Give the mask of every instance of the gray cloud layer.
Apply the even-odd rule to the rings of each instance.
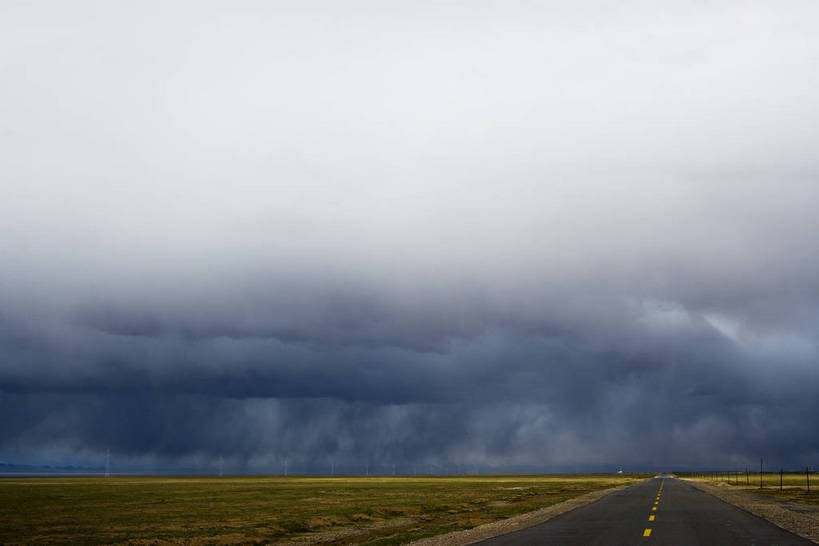
[[[243,3],[235,4],[5,4],[0,19],[0,253],[0,453],[6,460],[96,460],[109,447],[119,461],[208,466],[220,455],[242,470],[277,470],[284,457],[316,470],[332,458],[341,464],[462,465],[556,469],[743,464],[761,455],[785,465],[817,464],[819,436],[811,421],[819,412],[819,255],[816,251],[819,129],[819,42],[811,26],[819,11],[815,3],[589,3],[573,8],[545,3],[393,3]]]

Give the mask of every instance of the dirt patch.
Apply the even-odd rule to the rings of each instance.
[[[356,522],[361,521],[375,521],[379,518],[374,518],[373,516],[363,513],[355,513],[350,516],[351,520]]]
[[[628,487],[627,485],[591,492],[560,503],[537,510],[502,520],[489,523],[463,531],[457,531],[423,539],[410,543],[414,546],[461,546],[474,543],[479,541],[542,523],[559,515],[574,509],[591,503],[605,496]]]
[[[819,544],[819,506],[799,503],[789,500],[782,500],[754,493],[748,490],[734,489],[722,484],[718,485],[687,479],[685,481],[705,492],[754,514],[782,528]]]
[[[319,516],[308,519],[307,524],[311,529],[329,527],[347,525],[348,520],[339,516],[333,515],[327,515],[325,516]]]

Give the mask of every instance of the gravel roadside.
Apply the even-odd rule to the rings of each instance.
[[[749,491],[732,489],[724,485],[716,485],[695,480],[686,479],[684,480],[695,487],[737,507],[741,508],[782,528],[819,544],[819,506],[786,501],[756,494]]]

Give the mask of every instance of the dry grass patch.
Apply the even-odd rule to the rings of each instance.
[[[176,478],[118,478],[0,479],[0,544],[97,544],[336,543],[396,544],[503,519],[542,508],[593,491],[638,481],[643,476],[502,476],[318,478],[302,477]]]

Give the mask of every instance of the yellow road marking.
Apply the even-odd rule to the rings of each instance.
[[[655,519],[655,515],[650,515],[649,517],[649,521],[654,521]]]
[[[660,501],[655,501],[655,503],[653,504],[658,505],[658,502]]]
[[[656,511],[657,509],[657,508],[655,505],[653,508],[652,506],[652,511]]]
[[[651,529],[649,528],[645,528],[643,536],[646,537],[647,537],[651,535]]]

